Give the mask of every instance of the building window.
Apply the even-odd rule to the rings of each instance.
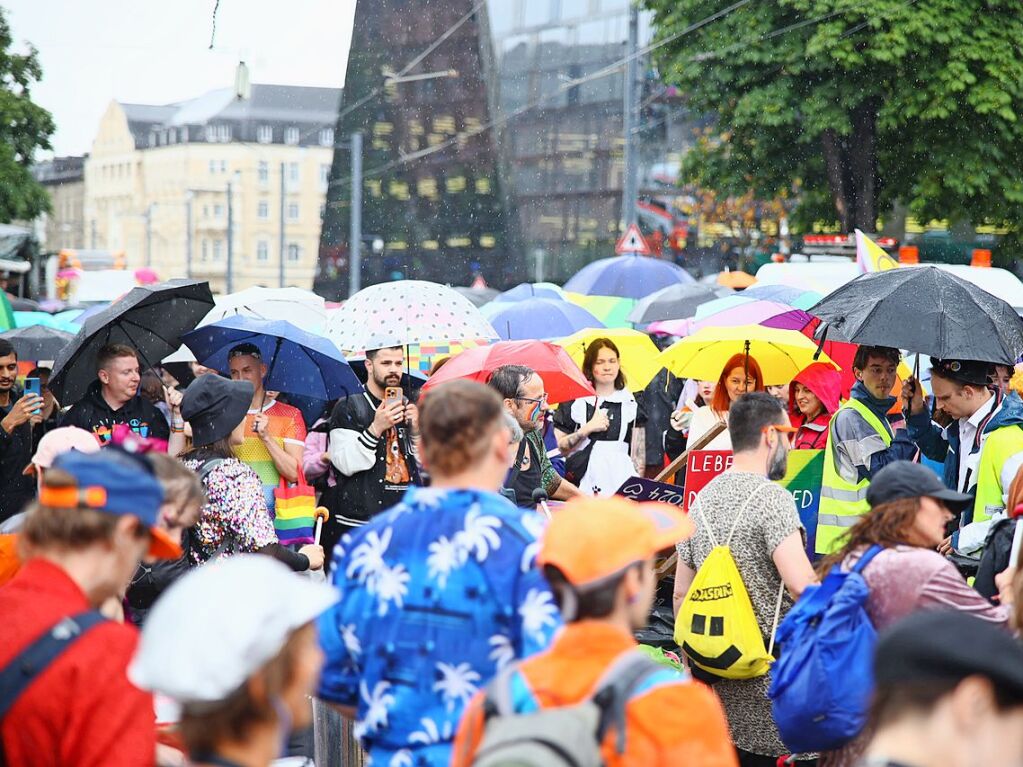
[[[213,241],[212,252],[212,257],[213,261],[219,261],[222,259],[223,241],[218,239]]]
[[[288,164],[288,181],[293,184],[298,184],[300,180],[300,165],[296,162],[292,162]]]
[[[289,127],[285,129],[284,136],[284,143],[290,145],[297,145],[299,142],[299,129],[296,127]]]
[[[217,164],[215,160],[210,160],[209,163],[209,173],[212,174],[216,173]]]
[[[269,206],[268,201],[264,200],[260,200],[258,203],[258,209],[257,215],[259,219],[264,221],[269,219]]]
[[[209,125],[204,126],[204,133],[206,142],[211,143],[216,142],[216,135],[215,126]]]
[[[209,257],[209,242],[207,239],[203,239],[201,243],[201,261],[208,261]]]
[[[187,127],[182,127],[180,130],[180,137],[179,139],[180,143],[188,143],[188,131]]]
[[[260,125],[257,129],[257,143],[266,144],[272,143],[273,137],[273,130],[272,126],[266,125]]]
[[[289,243],[287,247],[287,260],[290,262],[299,262],[301,255],[301,247],[296,243]]]
[[[287,208],[287,217],[289,221],[297,221],[299,218],[299,204],[295,202],[289,202]]]
[[[213,207],[213,216],[218,219],[222,217],[224,212],[223,206],[220,204],[215,204]]]
[[[319,131],[319,144],[322,146],[329,147],[334,145],[334,128],[326,128]]]
[[[227,165],[225,160],[221,160],[219,164],[219,169],[222,174],[227,172]]]
[[[176,137],[176,132],[172,129],[167,129],[166,134],[165,143],[169,145],[175,143]]]
[[[203,205],[202,210],[202,214],[203,218],[209,218],[209,206],[207,205]]]
[[[269,259],[269,243],[265,240],[259,240],[257,244],[256,255],[257,261],[262,262],[267,262]]]
[[[320,185],[321,191],[327,191],[331,169],[331,164],[320,164]]]
[[[269,165],[267,161],[259,161],[258,166],[258,182],[262,185],[267,185],[269,182]]]

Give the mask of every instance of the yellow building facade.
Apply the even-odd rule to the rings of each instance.
[[[111,103],[104,114],[85,165],[84,225],[94,248],[125,251],[128,268],[150,267],[163,279],[188,276],[209,281],[215,293],[225,293],[256,285],[311,287],[316,267],[323,208],[333,154],[333,129],[317,109],[297,114],[293,125],[284,111],[264,108],[269,97],[258,89],[276,89],[273,99],[281,102],[285,86],[255,86],[251,105],[229,93],[216,92],[181,105],[149,106]],[[340,90],[295,88],[323,103],[336,105]]]

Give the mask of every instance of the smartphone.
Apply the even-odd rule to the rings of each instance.
[[[25,385],[24,390],[26,394],[33,394],[38,396],[42,396],[41,381],[38,377],[30,377],[25,379]],[[33,414],[37,415],[41,413],[41,408],[38,408],[33,411]]]
[[[387,387],[385,390],[385,402],[389,405],[393,403],[401,403],[404,399],[401,387]]]

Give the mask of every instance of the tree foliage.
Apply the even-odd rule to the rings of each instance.
[[[746,0],[644,0],[654,13],[658,39],[679,36],[655,52],[664,79],[680,86],[694,111],[717,114],[717,129],[683,158],[683,178],[727,195],[753,194],[762,200],[799,193],[795,221],[806,226],[818,219],[873,232],[878,215],[899,200],[920,220],[942,219],[990,222],[1020,233],[1023,215],[1023,4],[1015,0]],[[679,33],[733,4],[738,6],[691,32]]]
[[[43,77],[36,50],[30,46],[26,54],[13,51],[13,38],[4,11],[0,7],[0,221],[31,220],[50,209],[49,197],[45,190],[31,175],[30,169],[36,150],[51,148],[49,139],[55,128],[51,113],[31,101],[31,86]]]

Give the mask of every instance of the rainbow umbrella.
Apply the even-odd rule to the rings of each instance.
[[[619,328],[632,329],[628,318],[637,302],[633,299],[612,296],[586,295],[567,291],[566,296],[570,302],[585,309],[598,319],[608,328]]]
[[[438,360],[447,357],[452,357],[466,350],[489,345],[491,341],[485,338],[456,341],[412,344],[408,346],[408,366],[410,371],[414,376],[417,372],[423,376],[427,375]]]
[[[813,320],[812,316],[803,310],[795,309],[788,305],[771,301],[754,300],[747,303],[739,304],[696,321],[692,325],[692,330],[696,331],[706,327],[728,327],[746,325],[761,325],[788,330],[801,330]]]

